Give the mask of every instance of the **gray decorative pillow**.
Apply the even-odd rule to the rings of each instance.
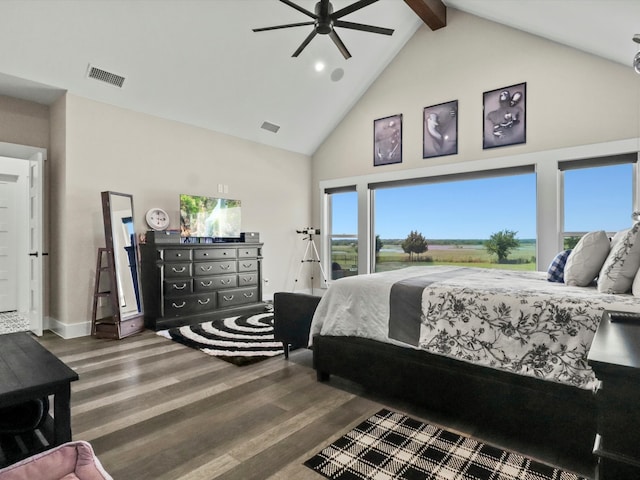
[[[600,271],[610,251],[610,241],[605,231],[601,230],[585,234],[574,248],[568,258],[564,270],[564,280],[565,284],[575,286],[587,286],[592,283]]]
[[[611,243],[611,248],[607,258],[603,265],[598,278],[598,291],[602,293],[609,293],[616,294],[629,292],[632,286],[635,277],[640,265],[640,223],[636,223],[632,228],[618,233],[614,237]]]

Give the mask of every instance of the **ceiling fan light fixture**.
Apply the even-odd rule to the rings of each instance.
[[[636,73],[640,74],[640,51],[638,51],[634,57],[633,62],[633,66]],[[640,44],[640,34],[635,34],[632,39],[636,43]]]

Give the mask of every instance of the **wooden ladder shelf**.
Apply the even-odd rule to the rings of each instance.
[[[108,326],[108,330],[112,330],[118,326],[120,320],[119,316],[118,301],[116,297],[115,290],[111,286],[115,284],[116,278],[114,267],[112,263],[113,256],[108,248],[98,248],[93,303],[91,335],[103,338],[114,338],[113,335],[101,335],[101,325]],[[109,315],[98,318],[98,307],[108,308],[112,313]],[[100,305],[100,298],[106,298],[107,305]],[[108,285],[108,290],[101,290],[101,285]],[[120,338],[119,334],[116,338]]]

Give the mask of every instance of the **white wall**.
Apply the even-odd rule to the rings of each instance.
[[[555,162],[555,156],[602,154],[638,150],[637,139],[640,135],[640,78],[632,69],[574,49],[449,8],[447,27],[433,32],[423,25],[313,156],[313,222],[320,225],[320,186],[358,185],[361,198],[366,192],[367,182],[458,172],[540,162]],[[482,150],[483,113],[482,93],[522,82],[527,82],[527,144]],[[458,122],[458,155],[422,159],[423,123],[423,108],[457,99],[459,103]],[[401,164],[373,167],[373,120],[379,118],[403,113],[403,160]],[[367,201],[360,198],[359,252],[365,252]],[[538,257],[542,263],[555,247],[555,237],[545,247],[545,254]],[[555,181],[547,172],[546,179]],[[555,230],[554,218],[549,221]]]

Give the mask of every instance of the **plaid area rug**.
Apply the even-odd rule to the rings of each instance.
[[[262,313],[261,314],[247,315],[216,320],[199,324],[173,328],[156,332],[157,334],[203,352],[239,366],[251,364],[284,353],[282,342],[275,342],[273,331],[273,313]]]
[[[419,421],[398,413],[383,409],[304,463],[308,467],[330,479],[353,480],[359,479],[458,480],[587,480],[574,474],[545,465],[518,454],[500,449]]]

